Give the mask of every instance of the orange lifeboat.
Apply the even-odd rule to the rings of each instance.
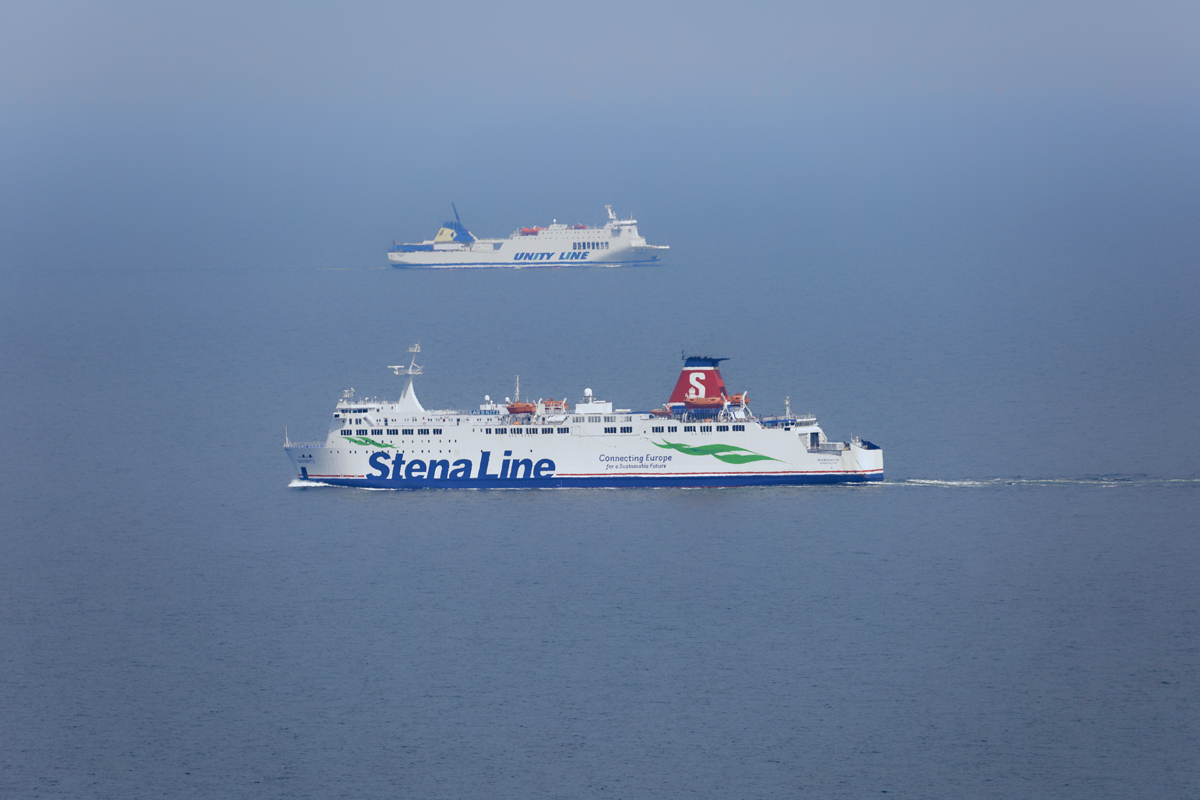
[[[731,405],[745,406],[748,400],[748,393],[740,393],[728,397],[728,400]]]
[[[572,226],[572,230],[587,230],[589,225],[584,224],[577,224]]]
[[[525,402],[515,402],[506,406],[506,410],[511,414],[532,414],[536,413],[536,404]]]
[[[669,409],[664,407],[654,409],[650,412],[653,416],[660,417],[669,417],[673,416],[673,412]]]
[[[566,398],[563,399],[565,400],[561,401],[550,399],[544,401],[543,405],[547,413],[560,412],[567,412],[569,408]]]
[[[723,408],[725,401],[723,397],[705,397],[685,396],[684,401],[685,408],[700,410]]]
[[[538,235],[540,228],[538,227],[531,228],[521,228],[521,235],[526,236],[534,235]]]

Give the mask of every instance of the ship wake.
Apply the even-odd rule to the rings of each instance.
[[[1143,475],[1105,475],[1068,478],[1026,478],[934,479],[913,478],[907,479],[884,481],[884,485],[942,488],[984,488],[1014,486],[1056,486],[1060,485],[1106,487],[1188,485],[1200,485],[1200,478],[1155,478]]]

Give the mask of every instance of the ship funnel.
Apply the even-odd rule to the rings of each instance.
[[[434,239],[435,243],[443,243],[452,242],[469,243],[477,241],[477,237],[472,234],[463,226],[455,205],[453,202],[452,205],[455,216],[454,220],[444,222],[437,235]]]
[[[707,357],[685,357],[685,363],[667,405],[675,408],[683,405],[686,398],[718,398],[728,393],[719,370],[719,362],[728,359]]]

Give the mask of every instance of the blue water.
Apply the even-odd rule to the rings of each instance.
[[[864,797],[1184,797],[1200,795],[1200,457],[1200,335],[1193,151],[1128,148],[1121,132],[1071,148],[1071,132],[988,139],[990,156],[948,148],[965,122],[930,122],[936,142],[915,144],[915,124],[863,164],[853,142],[825,157],[753,155],[754,144],[786,145],[793,130],[677,135],[678,156],[651,148],[665,166],[632,187],[643,234],[673,249],[660,268],[416,273],[382,266],[390,239],[429,235],[452,198],[420,219],[351,225],[353,209],[383,215],[378,186],[364,197],[253,180],[284,175],[283,158],[249,140],[245,156],[215,169],[182,192],[153,152],[106,204],[111,166],[89,166],[73,185],[53,170],[5,197],[11,246],[0,275],[0,390],[7,416],[0,461],[0,795],[16,797]],[[417,393],[427,407],[466,406],[508,394],[517,373],[525,395],[576,398],[586,386],[628,408],[661,404],[678,375],[680,349],[731,357],[722,374],[761,413],[813,411],[833,439],[859,434],[883,446],[888,479],[882,485],[721,490],[377,491],[293,488],[282,439],[318,439],[342,389],[394,398],[400,386],[388,370],[417,339],[423,347]],[[544,222],[535,184],[463,220],[479,235]],[[596,221],[610,196],[570,195],[582,221]],[[689,171],[706,143],[731,157],[708,164],[708,184]],[[61,199],[63,241],[48,235],[53,199]]]

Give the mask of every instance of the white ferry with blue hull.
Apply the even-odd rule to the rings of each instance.
[[[718,366],[722,358],[688,357],[670,400],[661,408],[646,412],[613,408],[613,403],[597,400],[588,388],[573,409],[565,400],[519,401],[519,382],[516,400],[501,405],[486,398],[476,411],[426,410],[415,397],[413,377],[422,373],[413,356],[410,365],[390,368],[407,378],[398,401],[358,400],[349,389],[337,404],[324,442],[284,443],[301,485],[322,484],[371,488],[713,487],[879,481],[883,479],[882,449],[855,436],[846,442],[829,441],[812,415],[784,415],[760,418],[750,411],[747,394],[727,394]]]
[[[476,268],[580,267],[585,266],[612,267],[656,263],[668,246],[650,244],[638,233],[636,219],[619,219],[607,205],[608,221],[604,226],[570,225],[554,222],[548,227],[521,228],[507,238],[479,239],[463,226],[455,207],[455,220],[445,222],[434,239],[416,243],[394,243],[388,254],[389,262],[395,267],[421,269]]]

